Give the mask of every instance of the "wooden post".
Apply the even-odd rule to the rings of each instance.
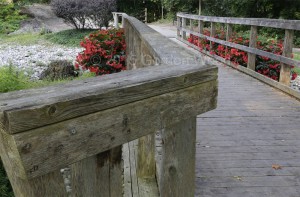
[[[226,30],[226,41],[229,41],[232,36],[233,30],[232,24],[227,24],[226,27],[227,27]]]
[[[229,41],[231,39],[233,31],[233,27],[232,24],[226,24],[226,41]],[[226,55],[231,52],[228,52],[230,51],[226,52]],[[228,48],[226,45],[226,50],[228,50]]]
[[[154,178],[155,176],[156,171],[155,152],[155,136],[154,134],[150,134],[150,135],[140,138],[138,142],[138,149],[137,174],[139,178]]]
[[[182,18],[182,28],[184,28],[185,30],[186,26],[186,18]],[[186,31],[182,29],[182,39],[185,40],[186,40]]]
[[[202,11],[202,0],[199,0],[199,13],[197,14],[201,15]]]
[[[145,22],[146,24],[148,19],[147,18],[148,11],[147,13],[147,8],[145,8]]]
[[[249,43],[249,47],[256,48],[257,46],[257,36],[258,32],[257,30],[257,26],[251,26],[250,37]],[[255,70],[256,64],[256,55],[251,53],[248,53],[248,60],[247,67],[248,69]]]
[[[168,127],[162,130],[162,137],[163,141],[162,148],[162,163],[160,177],[160,190],[161,196],[171,197],[194,197],[195,187],[195,153],[196,147],[195,143],[196,135],[196,117],[189,120],[186,120]]]
[[[114,12],[113,14],[114,22],[114,26],[115,28],[119,28],[119,24],[117,23],[119,23],[118,18],[118,14]]]
[[[214,37],[216,33],[216,27],[214,22],[211,22],[211,26],[210,37]],[[213,47],[213,43],[211,40],[210,42],[210,50],[211,52]]]
[[[180,35],[181,29],[180,31],[181,25],[181,17],[177,17],[177,38],[180,38],[181,34]]]
[[[190,19],[190,30],[193,31],[193,19]]]
[[[122,13],[121,17],[122,15],[122,21],[121,28],[124,28],[124,18]]]
[[[122,196],[123,190],[123,173],[122,150],[122,146],[118,146],[118,147],[91,157],[71,165],[71,178],[70,182],[71,188],[71,196],[99,196],[101,193],[101,197]]]
[[[204,30],[204,22],[200,20],[198,22],[198,29],[200,34],[203,34]]]
[[[285,30],[285,36],[284,43],[283,56],[288,57],[290,58],[292,53],[293,43],[294,34],[294,30]],[[281,64],[280,77],[279,82],[285,85],[290,86],[290,79],[291,65]]]
[[[63,177],[59,170],[50,173],[30,180],[21,178],[17,175],[18,169],[14,168],[11,162],[11,156],[16,153],[11,152],[13,151],[12,145],[13,141],[13,137],[4,132],[0,126],[0,148],[1,158],[11,185],[13,189],[15,196],[20,197],[30,197],[53,196],[67,196],[66,188],[65,187]]]
[[[204,22],[200,20],[198,22],[198,30],[200,34],[203,34],[204,30]],[[201,42],[201,38],[199,35],[198,42],[199,44]]]

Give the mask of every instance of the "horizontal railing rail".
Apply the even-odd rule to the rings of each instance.
[[[300,31],[300,20],[282,20],[274,19],[252,18],[215,17],[203,16],[179,13],[177,15],[177,38],[195,49],[199,50],[199,47],[187,41],[187,34],[193,35],[199,37],[199,39],[204,39],[210,42],[210,47],[209,51],[203,50],[199,51],[205,54],[212,57],[226,64],[244,71],[248,74],[253,75],[267,83],[277,87],[282,90],[295,96],[300,98],[299,93],[296,91],[290,88],[291,74],[291,66],[300,67],[300,61],[292,58],[293,43],[294,37],[294,31]],[[285,30],[285,36],[283,44],[283,52],[281,56],[277,54],[259,49],[257,47],[258,26],[263,27],[277,28]],[[254,72],[256,68],[256,55],[266,57],[281,63],[279,84],[274,81],[265,78]],[[226,47],[234,48],[248,53],[247,68],[237,65],[232,64],[230,61],[215,54],[211,54],[213,43],[217,43]],[[249,46],[238,44],[230,41],[233,34],[233,25],[244,25],[251,26],[251,29],[249,37]],[[216,23],[226,24],[226,39],[224,40],[215,37],[216,33]],[[210,23],[210,35],[204,35],[204,23],[208,22]],[[197,29],[195,30],[194,22],[198,23]],[[187,19],[190,23],[190,27],[187,26]]]

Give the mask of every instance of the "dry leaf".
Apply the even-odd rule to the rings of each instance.
[[[273,167],[272,168],[276,170],[282,169],[283,168],[279,165],[275,164],[271,166]]]
[[[235,178],[237,180],[242,181],[242,178],[239,176],[235,176],[232,178]]]

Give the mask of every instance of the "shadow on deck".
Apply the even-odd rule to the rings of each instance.
[[[221,63],[216,63],[219,68],[219,88],[218,105],[217,109],[197,117],[197,143],[196,166],[196,196],[209,197],[246,197],[250,196],[257,197],[261,196],[276,197],[300,197],[300,157],[299,148],[300,134],[299,129],[300,105],[299,101],[251,77],[229,67],[225,66]],[[166,27],[150,26],[173,40],[176,36],[175,28],[173,29],[174,35],[170,34],[170,29]],[[282,169],[273,169],[280,166]]]

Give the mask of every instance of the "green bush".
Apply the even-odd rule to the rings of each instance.
[[[4,33],[7,34],[12,32],[18,29],[21,20],[25,19],[25,16],[20,16],[18,8],[17,10],[15,6],[13,3],[9,4],[3,1],[5,0],[0,0],[0,33]]]
[[[0,196],[3,197],[14,197],[13,191],[10,184],[9,180],[7,176],[3,165],[1,159],[0,161]]]

